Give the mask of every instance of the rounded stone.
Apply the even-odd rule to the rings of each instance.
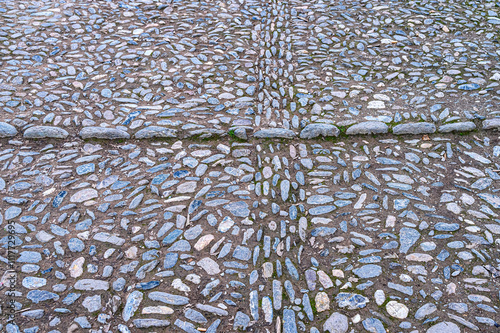
[[[483,121],[482,125],[483,129],[487,130],[494,129],[500,129],[500,118],[494,118],[492,119],[488,119]]]
[[[439,131],[440,133],[461,132],[466,132],[471,131],[476,129],[476,125],[472,122],[457,122],[459,123],[455,123],[443,125],[439,127]]]
[[[400,124],[395,126],[392,131],[394,135],[413,134],[427,134],[434,133],[436,130],[436,126],[432,123],[424,122],[420,122],[422,123],[414,123]]]
[[[330,309],[330,300],[326,292],[318,292],[316,296],[315,295],[315,300],[316,308],[317,312],[322,312]]]
[[[429,328],[426,332],[427,333],[459,333],[461,332],[459,327],[455,323],[449,322],[441,322]]]
[[[25,130],[23,137],[29,139],[38,139],[49,138],[64,139],[68,137],[69,133],[65,130],[61,128],[57,127],[49,126],[34,126]]]
[[[141,139],[162,138],[173,138],[177,137],[177,131],[173,129],[164,127],[156,126],[150,126],[145,128],[138,131],[134,136],[137,139]]]
[[[376,134],[382,134],[387,133],[389,128],[388,127],[385,123],[378,121],[369,121],[365,122],[362,122],[354,125],[348,128],[346,132],[347,135],[355,135]]]
[[[400,319],[405,319],[408,315],[409,311],[407,307],[403,304],[396,301],[391,301],[387,303],[386,308],[387,312],[393,317]]]
[[[118,139],[129,139],[131,135],[126,132],[118,129],[113,128],[95,127],[85,127],[80,131],[79,136],[83,139],[92,139],[90,138],[111,140]]]
[[[348,328],[348,320],[347,316],[337,312],[335,312],[326,320],[323,326],[323,331],[325,331],[331,333],[343,333],[347,332]]]
[[[12,137],[16,135],[18,133],[15,127],[9,124],[4,122],[0,122],[0,138],[7,137]]]
[[[300,138],[305,139],[311,139],[322,136],[325,137],[337,137],[341,131],[335,126],[330,124],[325,124],[317,123],[315,124],[309,124],[302,130],[300,134]]]
[[[78,202],[78,203],[86,201],[98,197],[98,191],[94,189],[89,188],[81,190],[80,191],[72,195],[70,199],[71,202]]]
[[[290,130],[281,128],[275,128],[273,129],[263,129],[258,131],[254,133],[254,137],[257,138],[283,138],[290,139],[295,137],[296,136],[294,132]]]

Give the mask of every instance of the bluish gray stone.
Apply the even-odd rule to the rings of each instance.
[[[339,135],[340,131],[336,126],[329,124],[317,123],[309,124],[302,130],[300,134],[300,138],[305,139],[311,139],[316,138],[321,136],[324,137],[336,137]]]
[[[249,299],[249,304],[250,312],[254,320],[259,320],[259,303],[258,292],[255,290],[251,291],[250,290]]]
[[[369,301],[367,298],[361,295],[352,293],[339,293],[336,297],[335,299],[337,300],[338,306],[342,308],[347,307],[347,309],[352,310],[357,309],[364,308]]]
[[[68,137],[69,133],[65,130],[61,128],[52,126],[34,126],[25,130],[23,137],[29,139],[36,139],[51,138],[64,139]]]
[[[432,123],[424,122],[420,122],[418,123],[412,123],[400,124],[395,126],[392,131],[394,135],[413,134],[427,134],[434,133],[436,130],[436,126]]]
[[[485,130],[489,130],[496,129],[496,130],[500,129],[500,118],[491,118],[493,119],[488,119],[484,120],[482,124],[482,128]]]
[[[162,138],[173,138],[177,137],[177,130],[169,128],[157,126],[151,126],[144,128],[135,133],[134,137],[137,139],[141,139]]]
[[[40,253],[33,251],[22,251],[17,261],[17,262],[24,263],[37,263],[41,261],[42,259],[42,257]]]
[[[234,320],[233,329],[236,330],[241,329],[246,330],[250,321],[250,317],[246,314],[240,311],[238,311],[235,316]]]
[[[101,310],[101,296],[99,295],[96,295],[92,296],[86,297],[82,303],[82,306],[86,308],[89,312],[95,312]]]
[[[348,331],[348,327],[349,325],[347,316],[337,312],[331,314],[331,316],[327,319],[323,325],[323,331],[326,331],[330,333],[345,333]]]
[[[125,322],[127,322],[134,315],[143,299],[143,293],[139,291],[135,290],[136,291],[131,292],[127,298],[125,306],[123,310],[122,317]]]
[[[79,165],[76,169],[77,174],[80,175],[84,175],[90,173],[94,173],[95,171],[95,164],[91,163],[89,163],[87,164]]]
[[[149,298],[154,301],[158,301],[171,305],[185,305],[189,303],[189,298],[182,296],[172,294],[163,292],[152,292],[148,294],[148,298]]]
[[[233,253],[233,258],[244,261],[248,261],[251,257],[251,252],[249,248],[242,246],[238,245],[235,249]]]
[[[74,285],[74,288],[78,290],[86,290],[90,291],[99,290],[108,290],[109,288],[109,284],[107,281],[91,279],[80,279],[82,280],[78,280]]]
[[[98,197],[98,191],[92,188],[88,188],[79,191],[71,196],[70,201],[72,202],[76,202],[78,203],[93,199]]]
[[[240,201],[236,202],[232,202],[222,207],[225,209],[231,212],[234,216],[241,217],[245,217],[249,216],[250,212],[249,207],[247,203],[243,201]]]
[[[493,194],[485,193],[481,193],[477,195],[495,208],[498,209],[500,209],[500,196],[498,196]]]
[[[205,324],[209,321],[201,313],[193,309],[187,309],[184,313],[185,317],[190,320],[199,324]],[[236,323],[236,318],[235,321]]]
[[[196,333],[200,332],[196,329],[195,325],[189,322],[183,321],[179,319],[175,319],[177,320],[174,323],[174,325],[178,327],[182,330],[187,333]]]
[[[42,318],[44,314],[44,310],[42,309],[38,309],[36,310],[31,310],[22,312],[21,315],[24,317],[32,319],[38,319]]]
[[[142,328],[161,327],[166,327],[170,325],[170,323],[168,320],[152,319],[134,319],[133,322],[134,326],[138,328]]]
[[[26,298],[36,304],[37,304],[44,301],[51,300],[57,300],[60,298],[57,294],[43,290],[30,290],[26,296]]]
[[[382,268],[380,266],[372,264],[368,264],[370,265],[365,265],[357,269],[354,269],[353,272],[356,275],[360,278],[364,278],[367,279],[379,276],[382,272]]]
[[[363,326],[368,332],[377,333],[386,333],[386,331],[384,327],[382,322],[379,319],[371,317],[364,320],[363,321]]]
[[[303,296],[302,303],[304,311],[306,314],[309,320],[312,321],[314,320],[314,316],[309,297],[307,293],[306,292]]]
[[[295,316],[295,312],[291,309],[284,309],[283,312],[283,333],[298,333],[297,328]]]
[[[69,248],[71,252],[81,252],[83,251],[85,247],[84,242],[77,238],[71,238],[68,243],[68,248]]]
[[[13,205],[5,210],[5,220],[8,221],[13,219],[17,217],[22,213],[22,209]]]
[[[437,308],[435,304],[431,303],[426,303],[426,304],[422,306],[416,311],[415,315],[415,319],[420,320],[421,320],[427,316],[427,315],[431,314],[437,310]]]
[[[426,332],[427,333],[460,333],[461,331],[459,327],[455,323],[451,322],[441,322],[429,328]]]
[[[109,140],[120,139],[129,139],[130,135],[126,132],[121,130],[112,128],[96,127],[85,127],[80,131],[79,136],[83,139],[93,139],[91,138],[100,139],[105,139]]]
[[[254,133],[254,137],[257,138],[265,139],[270,138],[280,138],[291,139],[295,137],[297,135],[292,131],[287,129],[279,128],[272,128],[270,129],[263,129],[258,131]]]
[[[420,237],[420,233],[415,229],[404,227],[400,229],[400,253],[407,253],[409,249],[413,246]]]
[[[459,122],[455,123],[447,124],[440,126],[438,131],[441,133],[460,132],[466,132],[471,131],[476,129],[476,125],[472,122]]]
[[[9,124],[4,122],[0,122],[0,138],[11,137],[15,136],[18,133],[16,128],[13,126]]]
[[[389,128],[385,123],[378,121],[368,121],[366,122],[362,122],[354,125],[348,128],[346,132],[347,135],[355,135],[376,134],[382,134],[387,133]]]

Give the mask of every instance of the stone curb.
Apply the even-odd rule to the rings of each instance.
[[[350,126],[345,130],[345,135],[349,136],[375,134],[415,135],[438,133],[443,134],[455,132],[469,132],[477,129],[488,130],[500,130],[500,118],[484,119],[479,127],[474,123],[470,121],[445,124],[438,127],[433,123],[427,122],[418,122],[398,124],[391,128],[385,123],[378,121],[369,121],[357,123]],[[99,127],[85,127],[81,129],[78,135],[81,139],[97,139],[110,140],[131,139],[156,139],[181,138],[180,132],[176,129],[158,126],[150,126],[139,130],[132,135],[122,129]],[[253,133],[253,137],[260,139],[293,139],[297,137],[304,139],[312,139],[320,137],[338,137],[342,131],[342,127],[327,123],[312,123],[307,125],[298,133],[288,129],[274,128],[260,129]],[[23,137],[27,139],[66,139],[70,134],[63,128],[51,126],[33,126],[24,130]],[[225,130],[213,129],[200,129],[195,131],[191,131],[184,138],[196,136],[207,138],[213,135],[222,136],[228,134]],[[229,129],[230,135],[246,141],[254,128],[247,126],[234,126]],[[0,138],[10,138],[18,135],[18,131],[14,126],[4,122],[0,122]]]

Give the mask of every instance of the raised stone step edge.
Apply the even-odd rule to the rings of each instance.
[[[416,122],[397,124],[392,127],[385,123],[378,121],[366,121],[351,125],[347,128],[328,123],[311,123],[307,125],[298,133],[290,129],[278,128],[265,128],[259,129],[253,133],[253,138],[264,139],[293,139],[297,137],[301,139],[312,139],[320,137],[337,137],[342,134],[348,136],[391,133],[395,135],[415,135],[439,133],[445,134],[455,132],[463,133],[477,130],[476,124],[471,121],[449,123],[437,127],[434,123],[426,122]],[[79,131],[78,136],[83,139],[121,140],[133,138],[138,139],[157,139],[182,138],[187,139],[191,137],[209,138],[228,135],[241,140],[247,140],[254,130],[251,126],[232,126],[227,134],[226,130],[206,128],[192,131],[185,135],[176,129],[158,126],[150,126],[141,129],[132,134],[120,129],[105,127],[84,127]],[[62,128],[54,126],[32,126],[24,130],[23,135],[24,139],[66,139],[69,135],[68,131]],[[19,132],[14,126],[5,122],[0,122],[0,138],[9,138],[17,136]],[[500,130],[500,118],[483,119],[480,130]]]

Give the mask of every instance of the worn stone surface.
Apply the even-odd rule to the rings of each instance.
[[[7,168],[2,174],[2,222],[12,224],[19,253],[17,258],[19,287],[31,312],[19,317],[19,323],[45,331],[63,324],[44,321],[40,314],[59,316],[55,309],[67,309],[77,325],[95,329],[105,321],[111,328],[126,325],[131,331],[150,326],[192,331],[212,327],[212,331],[256,328],[256,323],[272,330],[279,324],[283,332],[308,331],[395,330],[399,327],[439,324],[439,313],[445,312],[458,327],[488,329],[498,321],[494,301],[498,291],[494,277],[500,272],[494,248],[500,231],[496,220],[500,201],[497,191],[500,145],[488,136],[477,134],[473,137],[433,134],[400,142],[390,138],[355,137],[337,142],[318,140],[271,142],[249,137],[249,142],[155,140],[127,140],[123,142],[76,142],[32,140],[0,150],[0,157]],[[6,245],[7,229],[3,227],[0,241]],[[370,310],[392,319],[385,322]],[[386,283],[387,272],[397,272]]]
[[[301,131],[300,136],[301,139],[310,139],[320,137],[337,137],[341,131],[335,126],[330,124],[309,124]]]
[[[436,126],[432,123],[424,122],[420,122],[422,123],[413,123],[401,124],[397,125],[392,129],[392,133],[396,135],[409,134],[427,134],[434,133],[436,130]]]
[[[183,332],[379,332],[491,332],[500,321],[498,276],[500,147],[496,133],[499,99],[498,8],[496,2],[419,1],[365,2],[303,1],[225,1],[219,2],[155,1],[40,2],[20,0],[2,2],[0,101],[0,243],[4,270],[11,259],[14,271],[2,271],[0,298],[4,301],[12,277],[16,277],[15,322],[0,322],[2,332],[127,332],[150,331]]]
[[[67,131],[61,128],[52,126],[34,126],[25,130],[23,136],[28,139],[39,139],[48,138],[65,139],[69,134]]]
[[[366,122],[363,122],[356,124],[352,126],[347,129],[346,134],[350,135],[367,134],[380,134],[387,133],[389,128],[387,125],[382,122],[376,121],[370,121]]]

